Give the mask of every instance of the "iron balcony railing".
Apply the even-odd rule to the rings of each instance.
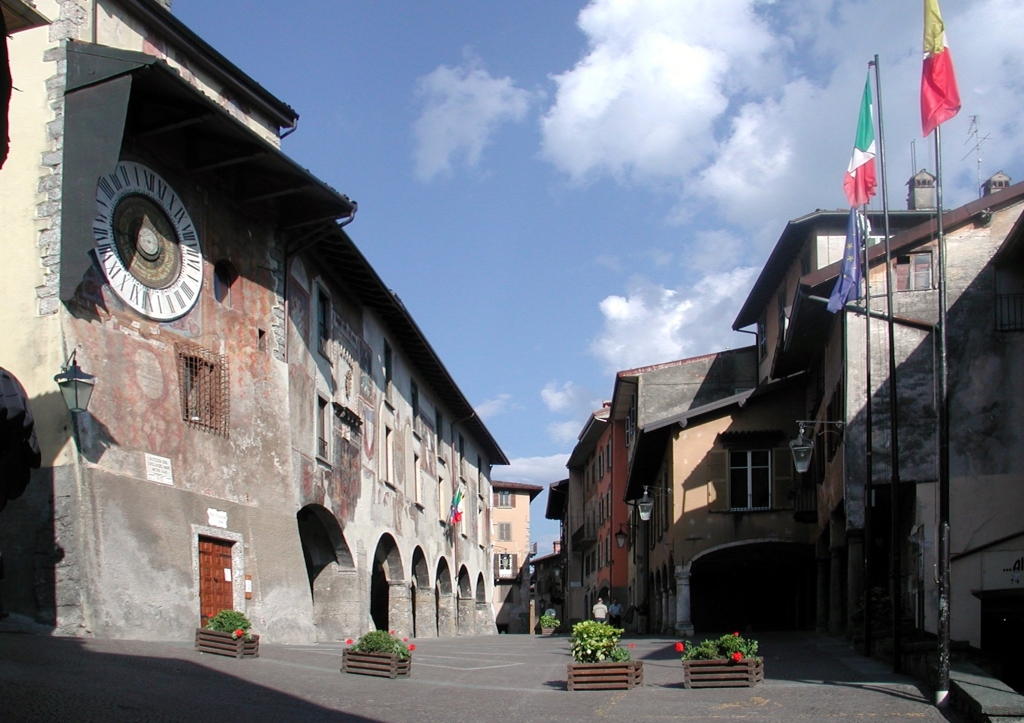
[[[996,331],[1017,331],[1024,330],[1024,292],[1015,294],[996,294],[996,313],[995,323]]]

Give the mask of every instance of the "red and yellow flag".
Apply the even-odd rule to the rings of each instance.
[[[961,102],[950,53],[946,40],[944,25],[939,9],[938,0],[924,0],[924,57],[921,90],[921,108],[923,136],[927,137],[936,127],[955,116],[961,108]]]

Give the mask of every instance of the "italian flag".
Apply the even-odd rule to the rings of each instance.
[[[921,108],[923,136],[926,137],[941,124],[957,115],[961,107],[960,98],[949,49],[946,42],[945,31],[937,0],[924,0],[924,56],[921,89]]]
[[[461,521],[463,516],[461,505],[463,498],[463,493],[460,487],[455,493],[452,500],[448,524],[450,526]]]
[[[875,163],[875,139],[872,116],[872,99],[869,74],[864,88],[854,148],[844,180],[843,186],[851,208],[857,208],[868,203],[875,193],[877,185]]]

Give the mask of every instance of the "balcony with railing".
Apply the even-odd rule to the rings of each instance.
[[[581,512],[570,516],[570,522],[569,529],[573,530],[571,537],[573,549],[578,551],[596,543],[598,526],[593,520]]]

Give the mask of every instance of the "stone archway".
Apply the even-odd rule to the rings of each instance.
[[[412,596],[412,607],[413,637],[437,637],[436,601],[434,591],[430,586],[429,573],[424,553],[418,545],[413,551],[411,579],[413,583]]]
[[[482,572],[478,574],[475,591],[475,620],[476,634],[497,634],[497,629],[494,620],[493,607],[488,601],[485,579]]]
[[[769,539],[757,539],[730,543],[702,551],[677,569],[676,578],[681,587],[680,603],[690,602],[688,611],[681,603],[677,612],[677,627],[689,617],[696,632],[752,629],[757,631],[770,630],[802,629],[814,625],[816,573],[813,545],[799,542]]]
[[[301,508],[296,515],[301,545],[305,561],[313,605],[313,618],[318,643],[340,641],[357,634],[363,626],[363,618],[359,611],[363,609],[358,580],[352,556],[337,518],[323,506],[312,504]]]
[[[464,564],[460,569],[458,574],[457,629],[457,634],[461,636],[475,634],[475,598],[471,579],[467,569]]]
[[[384,533],[379,540],[374,554],[371,573],[370,596],[370,610],[372,621],[377,629],[386,630],[394,630],[400,637],[409,635],[412,629],[410,590],[405,580],[401,556],[394,538],[390,534]]]
[[[456,618],[456,602],[454,597],[451,572],[446,559],[442,556],[438,562],[435,578],[435,594],[437,634],[441,637],[451,637],[457,635]]]

